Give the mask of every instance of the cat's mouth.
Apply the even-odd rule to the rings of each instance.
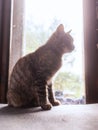
[[[75,48],[74,44],[71,48],[67,48],[66,51],[67,52],[69,53],[72,52]]]

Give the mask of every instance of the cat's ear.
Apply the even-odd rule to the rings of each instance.
[[[60,31],[64,31],[64,27],[63,24],[60,24],[57,28],[58,33]]]
[[[67,32],[69,34],[70,34],[72,30],[72,29]]]

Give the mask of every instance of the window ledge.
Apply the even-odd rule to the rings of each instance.
[[[42,111],[41,108],[20,109],[11,108],[6,105],[1,104],[0,107],[0,129],[7,130],[19,130],[17,129],[26,130],[63,130],[73,130],[71,129],[78,130],[90,130],[95,128],[98,129],[98,104],[84,105],[62,105],[57,107],[53,107],[51,110],[47,111]]]

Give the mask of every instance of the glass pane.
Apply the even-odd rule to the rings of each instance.
[[[64,25],[65,29],[66,32],[72,29],[71,35],[72,35],[74,39],[75,49],[72,53],[66,54],[63,57],[63,64],[59,72],[54,81],[54,86],[55,94],[58,99],[62,101],[63,104],[79,104],[84,103],[85,99],[84,79],[83,60],[83,13],[82,0],[39,0],[25,0],[25,18],[24,25],[25,23],[24,30],[24,38],[23,55],[24,55],[36,50],[39,46],[43,44],[47,41],[49,37],[55,30],[58,25],[62,23]]]

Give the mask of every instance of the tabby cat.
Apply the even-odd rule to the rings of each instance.
[[[73,39],[69,33],[65,33],[64,31],[64,27],[61,23],[57,28],[56,30],[45,44],[37,49],[36,51],[25,56],[19,59],[15,66],[14,67],[12,72],[10,78],[9,84],[7,97],[8,101],[8,104],[14,107],[23,107],[31,105],[32,107],[41,106],[42,109],[45,110],[50,110],[52,107],[52,105],[55,106],[59,105],[61,103],[57,100],[56,100],[53,94],[52,85],[52,78],[57,71],[58,71],[61,66],[62,62],[62,55],[65,53],[70,52],[74,49],[73,40]]]

